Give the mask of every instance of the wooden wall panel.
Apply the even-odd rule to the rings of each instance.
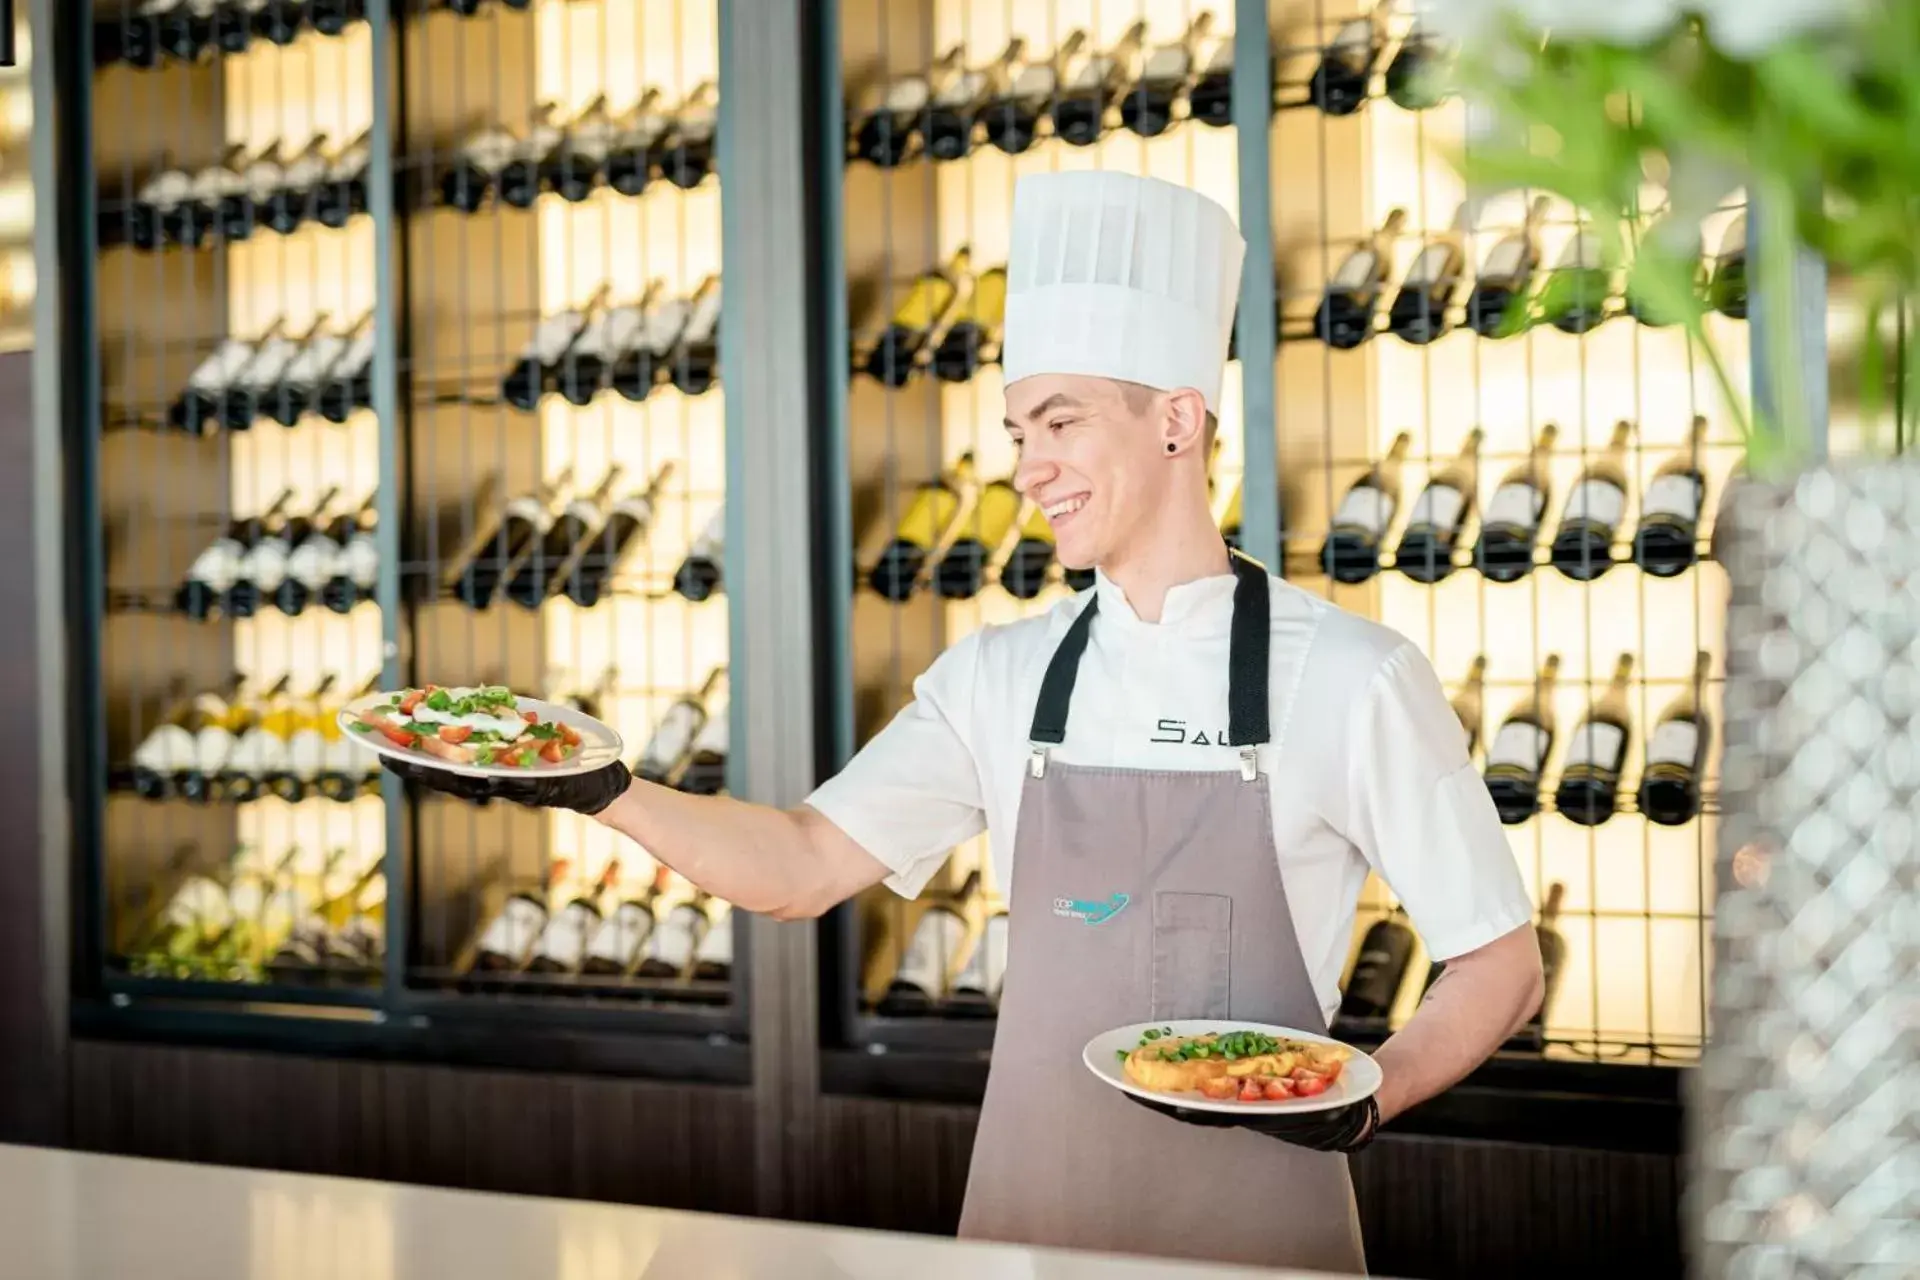
[[[1384,1137],[1352,1162],[1371,1272],[1420,1280],[1479,1280],[1486,1275],[1631,1273],[1639,1280],[1682,1274],[1679,1234],[1679,1161],[1673,1157],[1419,1137]],[[816,1196],[820,1220],[843,1225],[938,1233],[955,1231],[964,1193],[977,1109],[827,1096],[822,1104]]]
[[[752,1106],[746,1090],[614,1079],[328,1059],[79,1040],[73,1046],[73,1144],[76,1148],[160,1158],[389,1180],[507,1193],[538,1194],[743,1214],[754,1212]]]

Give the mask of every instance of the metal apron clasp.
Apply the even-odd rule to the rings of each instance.
[[[1032,746],[1028,769],[1033,778],[1044,778],[1048,757],[1046,748],[1037,744]]]
[[[1252,782],[1258,779],[1257,747],[1252,746],[1242,747],[1239,753],[1241,762],[1241,774],[1244,781]]]

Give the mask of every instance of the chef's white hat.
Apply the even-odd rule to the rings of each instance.
[[[1208,410],[1217,413],[1246,244],[1225,209],[1200,193],[1161,180],[1113,172],[1089,170],[1025,175],[1015,187],[1002,358],[1005,383],[1040,374],[1076,374],[1127,380],[1165,391],[1189,386],[1203,393]]]

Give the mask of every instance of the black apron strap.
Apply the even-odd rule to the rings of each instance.
[[[1262,745],[1270,740],[1269,663],[1271,634],[1269,581],[1264,567],[1236,552],[1229,555],[1236,580],[1230,640],[1228,745],[1239,746]],[[1053,746],[1064,742],[1073,689],[1098,605],[1098,595],[1092,595],[1061,641],[1046,670],[1031,725],[1030,742]]]

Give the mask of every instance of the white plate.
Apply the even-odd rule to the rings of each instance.
[[[623,740],[613,728],[573,707],[525,697],[516,697],[516,706],[523,712],[534,712],[541,721],[563,723],[581,734],[582,742],[574,757],[558,765],[542,764],[529,768],[500,765],[455,764],[415,749],[399,746],[378,732],[368,733],[352,727],[360,712],[388,702],[394,691],[369,694],[346,705],[338,714],[338,722],[348,739],[374,752],[423,767],[475,778],[512,777],[562,777],[589,773],[620,760],[624,752]]]
[[[1362,1100],[1376,1092],[1382,1081],[1382,1070],[1369,1055],[1324,1035],[1275,1025],[1236,1020],[1178,1019],[1134,1024],[1104,1032],[1090,1040],[1083,1051],[1083,1060],[1090,1071],[1111,1086],[1143,1100],[1195,1110],[1255,1115],[1308,1113],[1345,1106]],[[1336,1082],[1324,1094],[1280,1101],[1246,1102],[1210,1099],[1197,1092],[1163,1093],[1142,1088],[1125,1077],[1124,1064],[1116,1055],[1120,1049],[1130,1052],[1139,1046],[1144,1033],[1151,1029],[1170,1029],[1174,1038],[1235,1031],[1255,1031],[1272,1037],[1345,1047],[1350,1053]]]

